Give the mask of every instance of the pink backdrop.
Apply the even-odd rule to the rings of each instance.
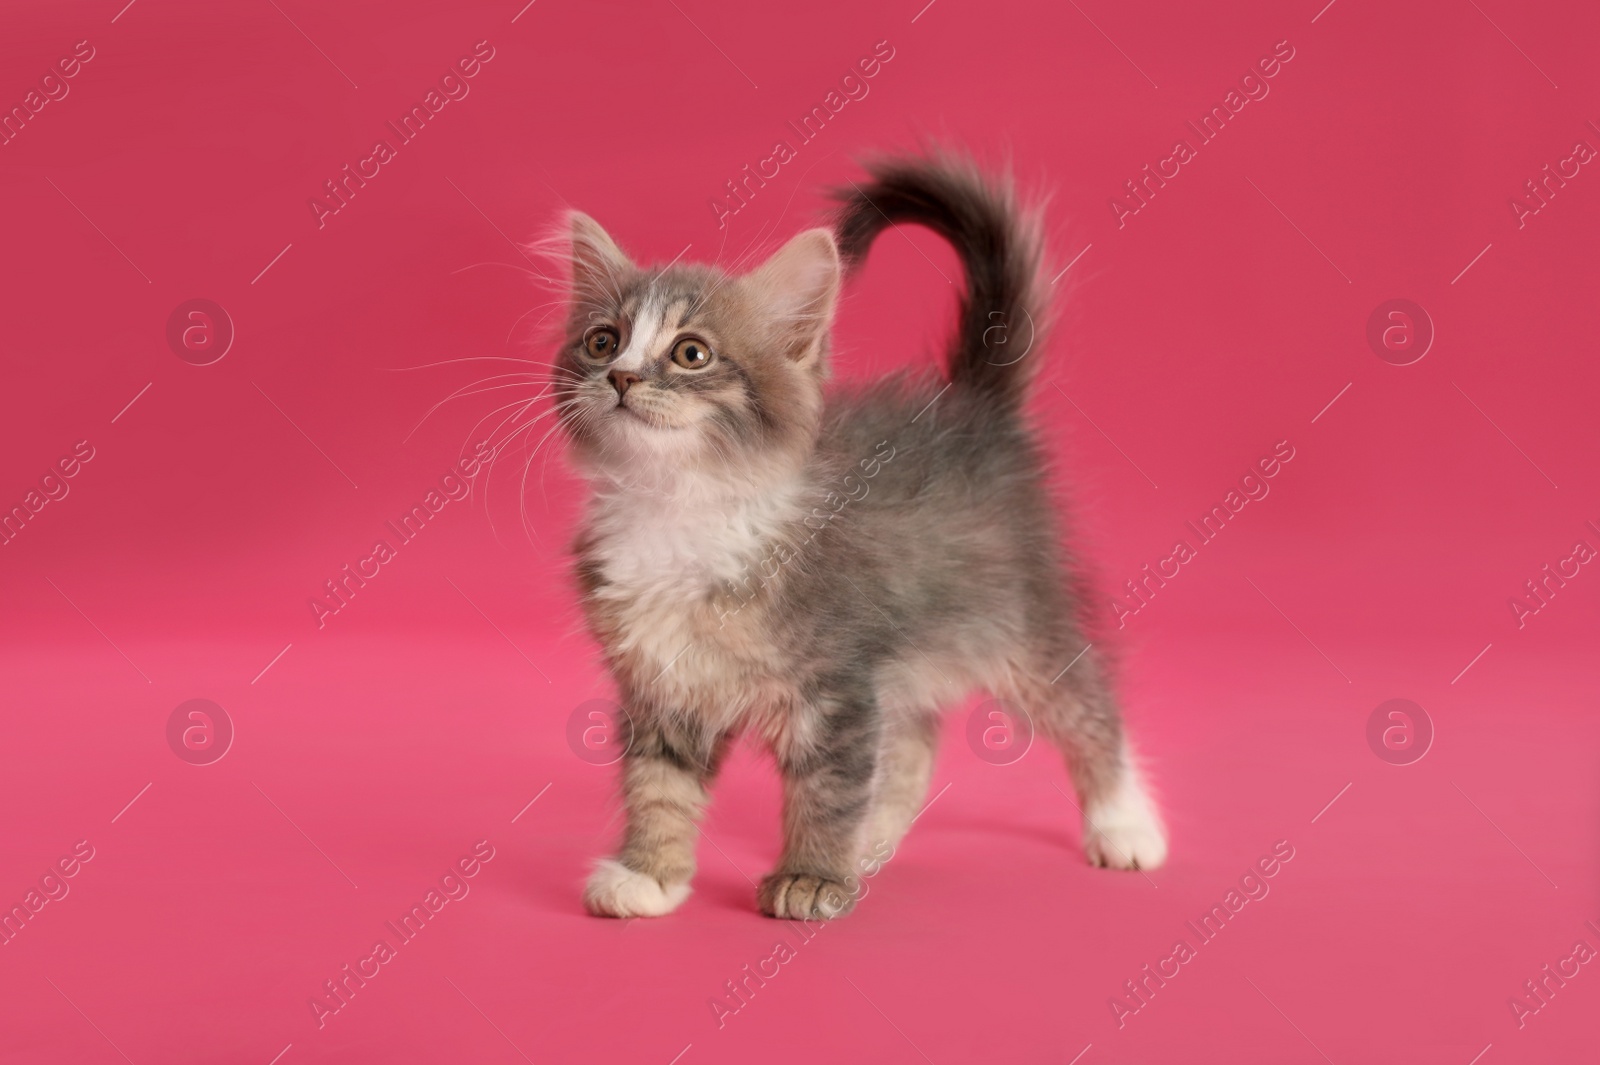
[[[0,548],[5,724],[0,901],[12,915],[0,951],[4,1062],[842,1061],[1534,1063],[1593,1056],[1600,983],[1585,961],[1600,944],[1595,644],[1600,604],[1595,358],[1600,13],[1577,3],[1110,4],[818,3],[789,8],[704,1],[315,4],[308,2],[12,3],[0,47],[5,225],[0,507],[20,507]],[[446,360],[529,355],[550,296],[518,249],[571,204],[594,214],[640,259],[734,259],[817,218],[820,187],[856,176],[851,157],[928,135],[967,145],[1047,194],[1064,319],[1034,408],[1070,479],[1124,671],[1129,717],[1166,799],[1173,858],[1149,876],[1087,869],[1059,760],[1042,746],[999,766],[967,745],[965,711],[951,720],[931,805],[854,916],[811,937],[755,915],[752,884],[775,860],[777,785],[748,751],[718,785],[695,896],[671,919],[617,923],[584,917],[577,888],[616,832],[611,769],[578,758],[566,739],[573,708],[612,691],[577,620],[561,553],[580,498],[553,445],[522,476],[520,453],[439,513],[322,624],[308,602],[433,489],[476,439],[473,422],[523,391],[463,395],[415,429],[434,402],[509,364]],[[841,310],[836,364],[847,379],[927,357],[951,314],[954,258],[927,232],[886,235]],[[1282,441],[1295,455],[1209,544],[1188,529]],[[1166,579],[1118,631],[1111,595],[1149,563]],[[733,211],[725,188],[747,166],[781,169]],[[836,92],[837,112],[808,144],[788,126]],[[388,926],[433,891],[439,908],[413,940]],[[734,999],[725,983],[766,967],[780,936],[794,955]],[[408,142],[390,129],[432,90],[438,105]],[[1239,880],[1277,847],[1294,855],[1243,896]],[[1190,926],[1217,904],[1229,918],[1212,940]],[[1407,718],[1368,720],[1389,699],[1414,702]],[[223,708],[201,720],[174,711],[194,698]],[[1196,129],[1214,106],[1227,118],[1208,141]],[[877,50],[873,77],[842,80]],[[1398,298],[1408,318],[1368,320]]]

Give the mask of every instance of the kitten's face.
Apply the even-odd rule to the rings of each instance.
[[[802,461],[814,439],[821,408],[821,386],[828,328],[839,281],[839,262],[831,237],[821,229],[802,234],[752,273],[731,277],[712,267],[685,264],[651,272],[633,265],[590,218],[575,214],[572,220],[572,297],[565,340],[557,358],[555,395],[564,427],[585,467],[614,479],[633,480],[635,475],[696,474],[748,481]]]

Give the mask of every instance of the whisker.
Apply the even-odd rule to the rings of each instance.
[[[462,388],[434,404],[422,418],[403,439],[402,443],[406,442],[436,412],[447,403],[459,398],[510,388],[523,388],[532,383],[524,380],[512,383],[476,389],[471,385]],[[538,399],[550,393],[546,392],[532,398]],[[477,382],[472,385],[482,384],[494,377]]]
[[[561,427],[560,421],[552,425],[529,455],[521,480],[520,507],[525,531],[532,532],[535,540],[537,540],[537,533],[533,531],[528,519],[526,503],[526,480],[534,459],[544,446]],[[589,420],[584,416],[593,416],[595,408],[587,405],[579,412],[580,425]],[[546,496],[546,508],[548,512],[548,501]]]
[[[540,398],[570,381],[563,378],[548,377],[543,374],[527,371],[492,375],[462,386],[433,405],[401,442],[406,441],[438,410],[447,403],[459,398],[504,388],[546,385],[548,390],[540,394]],[[514,383],[484,388],[476,387],[510,379]]]
[[[486,266],[495,266],[513,269],[526,274],[546,284],[557,285],[559,282],[528,267],[512,263],[492,261],[487,261],[467,265],[451,272],[452,276],[476,268]]]
[[[548,314],[548,309],[565,305],[567,301],[563,300],[556,300],[541,304],[537,304],[531,307],[516,318],[508,331],[506,339],[508,343],[512,334],[520,322],[535,311],[545,309]],[[542,317],[539,324],[543,323]]]
[[[458,449],[464,451],[472,437],[476,435],[479,428],[482,424],[500,412],[514,407],[518,408],[517,412],[504,418],[488,433],[482,442],[492,444],[494,437],[507,422],[513,421],[536,402],[537,398],[523,400],[518,400],[501,406],[479,418],[469,431]]]
[[[493,522],[492,509],[489,505],[489,496],[493,470],[497,467],[501,455],[508,451],[512,443],[519,436],[529,431],[541,420],[551,414],[570,409],[581,402],[581,397],[574,397],[558,404],[516,427],[493,447],[493,458],[486,476],[485,493],[485,508],[489,512],[491,528],[498,539],[498,532]],[[520,413],[511,417],[520,417]]]
[[[472,356],[435,362],[406,367],[394,367],[386,368],[391,372],[403,372],[473,361],[506,361],[522,363],[533,365],[541,365],[540,360],[502,356]]]

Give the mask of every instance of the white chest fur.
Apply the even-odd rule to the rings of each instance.
[[[607,595],[631,599],[669,598],[687,602],[705,598],[717,584],[736,580],[755,567],[777,537],[783,534],[785,525],[799,520],[790,492],[748,500],[700,500],[653,494],[605,496],[596,498],[588,523],[591,562],[597,563],[608,584]]]
[[[734,713],[736,704],[748,704],[770,662],[771,649],[752,635],[753,614],[740,610],[741,600],[725,589],[758,573],[773,547],[800,518],[793,491],[782,491],[754,499],[730,500],[649,494],[597,495],[589,515],[586,558],[602,578],[593,605],[605,614],[611,653],[631,661],[637,682],[661,686],[655,694],[698,706],[713,702]]]

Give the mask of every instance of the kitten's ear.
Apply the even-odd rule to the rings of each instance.
[[[570,251],[573,294],[578,300],[594,302],[617,290],[617,283],[634,265],[597,221],[582,212],[570,211],[567,218],[570,234]]]
[[[831,324],[841,283],[841,262],[835,241],[829,229],[817,228],[798,234],[748,277],[748,282],[774,328],[780,330],[787,355],[797,360],[812,352]]]

